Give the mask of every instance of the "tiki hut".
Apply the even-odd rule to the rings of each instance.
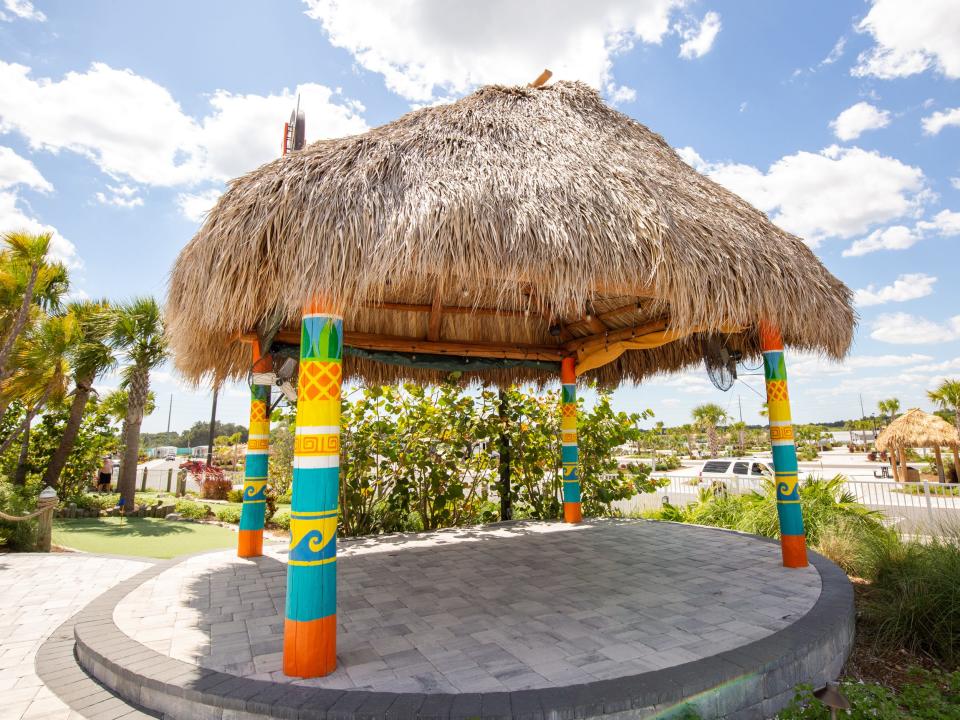
[[[940,483],[945,479],[941,448],[951,448],[953,453],[955,470],[960,472],[960,459],[957,454],[960,443],[960,434],[955,427],[938,416],[924,412],[918,408],[913,408],[893,421],[876,437],[877,450],[890,452],[894,475],[897,480],[906,482],[908,478],[906,455],[906,448],[934,448]]]
[[[251,378],[251,420],[238,554],[247,558],[261,554],[271,385],[296,386],[297,418],[284,651],[285,673],[300,676],[326,675],[335,667],[336,562],[340,388],[346,378],[366,382],[461,380],[498,384],[562,381],[562,495],[564,520],[580,521],[576,386],[581,377],[608,387],[699,364],[728,368],[738,359],[763,355],[785,566],[807,565],[782,344],[842,359],[850,345],[855,321],[849,288],[829,273],[801,239],[784,231],[745,201],[690,168],[658,134],[604,104],[596,91],[578,82],[559,82],[550,86],[487,86],[452,104],[422,108],[364,134],[309,144],[233,181],[177,259],[170,281],[166,321],[177,369],[192,383]]]

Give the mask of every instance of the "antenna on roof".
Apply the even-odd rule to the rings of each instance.
[[[286,155],[288,152],[300,150],[305,146],[305,117],[304,112],[300,110],[300,95],[298,94],[296,107],[291,114],[290,120],[284,124],[284,133],[282,147],[282,155]]]
[[[533,88],[538,88],[542,86],[551,78],[553,73],[549,69],[545,69],[533,82],[527,86]]]

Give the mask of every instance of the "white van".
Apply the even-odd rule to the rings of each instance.
[[[774,477],[772,461],[759,458],[721,458],[719,459],[709,459],[704,462],[698,475],[701,480],[705,479],[710,480],[737,477],[751,477],[758,480],[764,477]]]

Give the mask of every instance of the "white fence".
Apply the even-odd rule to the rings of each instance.
[[[883,514],[888,524],[895,525],[907,533],[946,527],[960,528],[960,485],[931,482],[917,482],[905,483],[888,480],[868,480],[852,479],[844,482],[844,488],[854,496],[859,503]],[[700,478],[696,476],[666,476],[668,483],[652,493],[641,493],[628,500],[616,502],[613,506],[625,514],[638,514],[643,511],[657,509],[667,502],[677,506],[683,506],[697,500],[702,489],[733,494],[741,494],[761,489],[763,479],[759,477],[734,476],[717,480]]]

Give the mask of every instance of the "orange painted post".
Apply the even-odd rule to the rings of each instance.
[[[288,558],[286,612],[284,635],[283,670],[286,675],[307,678],[328,675],[336,669],[336,534],[338,518],[340,415],[342,368],[342,317],[328,313],[323,306],[312,303],[305,308],[302,321],[291,515],[291,538]]]
[[[238,537],[238,557],[250,558],[262,555],[268,473],[271,389],[269,385],[253,385],[251,389],[251,400],[248,438],[241,515]],[[261,357],[259,343],[253,343],[254,373],[271,372],[272,362],[269,356]]]
[[[578,450],[575,357],[566,357],[561,360],[561,441],[564,520],[569,523],[577,523],[582,520],[581,503],[581,489],[578,474]]]
[[[760,324],[760,341],[764,362],[769,425],[776,485],[777,501],[783,563],[785,567],[797,568],[806,567],[808,563],[798,484],[798,465],[791,416],[783,345],[779,330],[771,324],[765,322]]]

